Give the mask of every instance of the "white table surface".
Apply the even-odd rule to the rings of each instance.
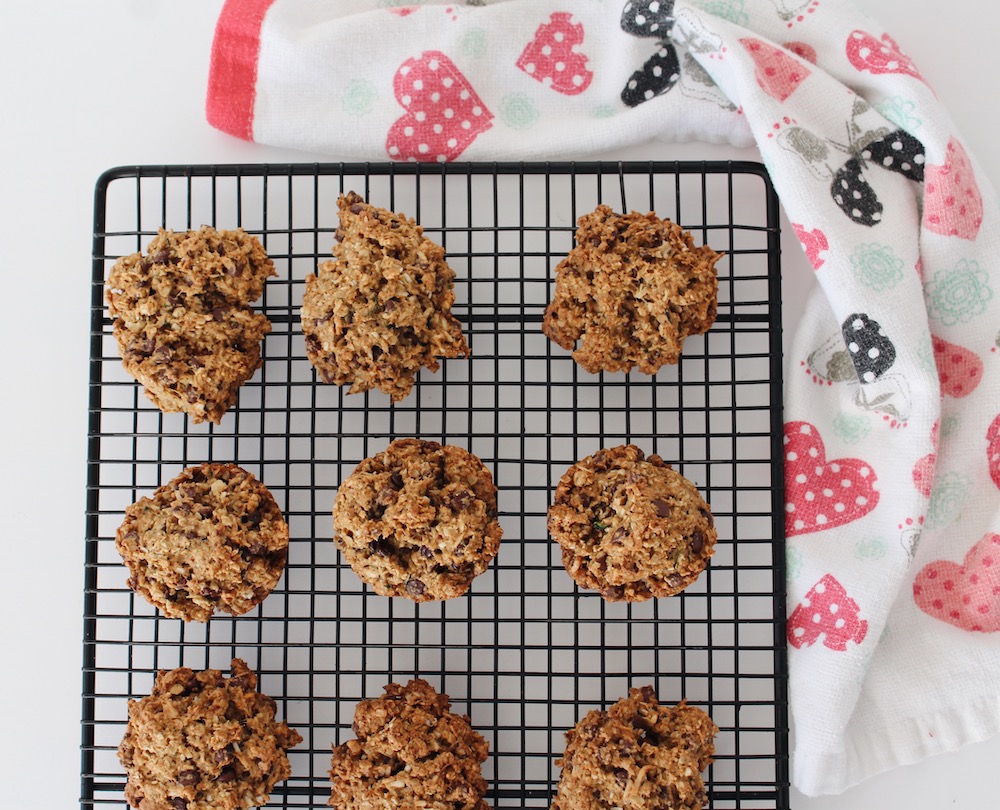
[[[223,0],[52,0],[3,0],[0,4],[0,232],[0,265],[10,297],[0,324],[3,390],[0,406],[2,441],[0,532],[3,580],[0,590],[0,806],[20,810],[78,807],[80,687],[91,240],[93,186],[102,170],[120,164],[314,161],[338,158],[247,144],[217,132],[204,121],[203,108],[211,36]],[[994,186],[1000,185],[1000,153],[995,146],[1000,124],[996,78],[1000,65],[997,6],[976,0],[951,0],[946,4],[915,3],[910,0],[866,0],[864,4],[911,56],[952,115],[969,151],[977,157]],[[878,776],[840,796],[811,799],[792,791],[794,810],[861,810],[898,806],[912,810],[967,809],[997,806],[993,781],[1000,753],[1000,738]],[[757,159],[756,151],[699,145],[647,144],[598,158]],[[786,221],[783,240],[787,331],[795,326],[796,301],[804,297],[813,275]]]

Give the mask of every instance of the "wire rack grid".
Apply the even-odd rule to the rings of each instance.
[[[148,694],[157,670],[181,666],[227,669],[231,657],[245,658],[304,742],[290,753],[293,775],[272,793],[272,807],[324,807],[331,746],[349,740],[356,701],[380,695],[385,684],[421,676],[443,691],[489,742],[487,799],[495,807],[546,807],[552,799],[565,732],[591,709],[606,707],[633,687],[652,683],[662,703],[686,700],[707,710],[721,729],[707,779],[712,808],[787,808],[788,790],[781,451],[780,281],[777,201],[763,167],[750,163],[531,164],[199,166],[129,167],[110,170],[98,181],[95,209],[83,666],[82,807],[123,806],[124,775],[114,753],[125,729],[127,700]],[[104,279],[118,256],[142,250],[160,226],[180,230],[206,225],[243,228],[261,238],[278,271],[258,305],[274,326],[264,345],[264,364],[218,427],[159,412],[122,368],[103,302]],[[306,357],[298,313],[306,275],[328,257],[337,225],[336,198],[353,189],[374,204],[414,216],[430,238],[443,244],[457,280],[455,310],[471,346],[472,358],[444,361],[438,374],[422,372],[411,396],[395,404],[379,391],[356,395],[319,383]],[[572,247],[576,219],[601,201],[619,210],[657,210],[721,252],[718,319],[708,334],[687,340],[681,362],[654,375],[587,374],[539,331],[555,265]],[[494,474],[504,535],[498,557],[462,599],[420,604],[377,596],[354,575],[332,544],[331,509],[338,485],[360,461],[405,435],[458,444],[478,455]],[[234,461],[261,479],[275,496],[291,528],[288,564],[279,585],[260,606],[242,617],[216,616],[206,625],[166,619],[129,590],[113,537],[127,506],[189,466],[207,461]],[[714,509],[720,540],[708,570],[681,596],[634,604],[610,603],[573,585],[545,528],[551,490],[569,464],[599,449],[631,442],[659,454],[697,484]]]

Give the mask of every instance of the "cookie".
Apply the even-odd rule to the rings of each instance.
[[[578,219],[575,248],[555,267],[555,291],[544,315],[542,330],[554,343],[571,352],[573,357],[588,373],[629,371],[634,367],[647,374],[655,374],[664,364],[677,364],[685,337],[706,332],[716,319],[718,279],[713,265],[722,257],[708,246],[696,247],[690,234],[668,220],[658,218],[655,213],[618,215],[602,204],[595,211]]]
[[[120,258],[110,272],[105,295],[124,368],[145,387],[146,396],[164,412],[185,412],[196,424],[207,420],[218,424],[236,400],[239,389],[261,365],[261,341],[272,329],[267,317],[250,309],[249,304],[262,296],[265,279],[277,273],[258,240],[242,230],[222,231],[206,226],[199,230],[180,233],[161,229],[148,246],[146,256],[137,253]]]
[[[601,810],[615,808],[642,810],[665,808],[672,810],[697,810],[705,806],[707,797],[701,773],[712,760],[718,727],[704,711],[682,703],[676,707],[660,706],[651,686],[630,689],[629,696],[618,701],[608,711],[592,710],[566,735],[567,743],[564,755],[557,763],[563,768],[552,810]]]
[[[637,601],[676,594],[693,583],[705,568],[714,551],[717,535],[710,509],[694,485],[656,455],[647,456],[634,444],[601,450],[570,467],[558,483],[548,514],[548,532],[562,548],[562,560],[569,574],[581,587],[598,590],[606,601]]]
[[[141,810],[240,810],[266,804],[275,784],[290,777],[291,770],[286,751],[302,741],[301,736],[283,722],[277,722],[275,700],[256,691],[257,678],[243,660],[232,659],[230,677],[226,678],[219,670],[193,671],[186,667],[158,672],[151,694],[139,700],[129,700],[127,728],[117,754],[128,776],[124,795],[130,805]]]
[[[448,695],[439,694],[424,680],[414,679],[404,687],[393,682],[385,686],[385,694],[378,699],[361,701],[356,708],[353,729],[357,738],[334,748],[330,773],[332,788],[328,804],[340,810],[396,810],[400,808],[426,808],[430,810],[488,810],[489,806],[483,799],[487,786],[480,769],[488,754],[487,741],[471,728],[468,717],[451,713]]]
[[[301,316],[307,354],[322,381],[339,385],[350,384],[349,394],[378,388],[397,402],[407,396],[421,367],[437,372],[440,358],[469,357],[470,351],[458,321],[452,316],[454,273],[445,260],[443,248],[424,237],[422,228],[409,218],[368,204],[353,191],[339,198],[340,225],[332,260],[321,263],[316,274],[307,276]]]
[[[168,617],[207,622],[216,610],[241,615],[262,601],[277,584],[286,563],[289,538],[288,527],[271,493],[252,475],[234,464],[209,463],[186,469],[173,480],[127,508],[125,518],[116,535],[116,546],[131,573],[128,584]]]
[[[334,540],[357,575],[382,596],[403,596],[419,602],[453,598],[466,593],[474,578],[483,572],[498,551],[502,533],[497,514],[496,487],[489,471],[477,457],[460,447],[409,438],[392,442],[385,451],[363,461],[339,488],[334,507]]]

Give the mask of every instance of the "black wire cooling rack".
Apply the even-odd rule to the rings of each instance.
[[[273,807],[325,807],[331,747],[353,737],[351,726],[356,701],[380,695],[384,684],[420,676],[445,693],[489,743],[487,798],[494,807],[547,807],[558,778],[565,731],[591,709],[608,706],[634,686],[652,684],[664,704],[684,699],[707,710],[721,729],[707,778],[712,808],[788,808],[788,773],[781,439],[780,290],[778,204],[764,169],[755,163],[650,163],[209,166],[123,167],[105,173],[97,185],[93,264],[88,487],[83,656],[82,807],[123,806],[124,775],[114,753],[126,726],[128,698],[148,695],[156,670],[180,666],[225,668],[238,655],[260,674],[260,686],[305,741],[290,754],[293,775],[272,794]],[[104,278],[117,257],[143,249],[160,226],[180,230],[206,225],[243,228],[260,237],[278,270],[259,305],[274,325],[264,344],[264,364],[219,426],[191,424],[182,414],[161,415],[122,368],[103,302]],[[438,374],[422,372],[411,395],[395,405],[379,391],[346,397],[344,389],[318,383],[305,354],[298,312],[306,275],[328,257],[337,225],[336,198],[352,188],[374,204],[413,216],[444,249],[457,276],[455,314],[464,326],[473,357],[444,361]],[[655,375],[587,374],[539,331],[555,265],[573,245],[574,221],[600,203],[669,217],[721,252],[718,320],[706,335],[688,339],[681,362]],[[336,488],[361,460],[406,435],[458,444],[478,455],[495,475],[504,538],[496,560],[462,599],[422,604],[377,596],[359,581],[333,547],[331,514]],[[113,539],[126,507],[190,465],[211,460],[237,462],[268,485],[290,523],[288,566],[276,590],[257,608],[242,617],[217,616],[205,625],[164,618],[130,591]],[[628,442],[663,456],[696,483],[711,503],[719,531],[717,550],[706,573],[682,595],[637,604],[610,603],[574,587],[546,530],[546,512],[553,487],[569,464],[599,449]]]

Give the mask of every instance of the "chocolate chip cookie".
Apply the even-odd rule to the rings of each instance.
[[[569,574],[581,587],[598,590],[607,601],[637,601],[676,594],[693,583],[705,568],[714,551],[717,535],[710,509],[694,485],[656,455],[647,456],[634,444],[601,450],[570,467],[558,483],[548,514],[548,533],[562,546],[562,560]]]
[[[685,337],[706,332],[714,322],[717,309],[717,277],[714,265],[722,256],[707,246],[696,247],[691,234],[653,213],[615,214],[610,207],[603,205],[579,219],[575,247],[555,269],[555,291],[543,317],[543,333],[571,354],[588,373],[629,371],[634,367],[647,374],[655,374],[663,364],[677,364]]]
[[[566,735],[567,743],[563,759],[557,762],[563,769],[551,810],[609,810],[615,808],[642,810],[665,808],[672,810],[698,810],[706,805],[707,797],[701,773],[712,760],[717,726],[705,712],[682,703],[676,707],[660,706],[651,686],[630,689],[629,696],[618,701],[608,711],[592,710]]]
[[[334,540],[357,575],[383,596],[403,596],[419,602],[452,598],[466,593],[474,578],[483,572],[498,551],[502,533],[497,514],[496,487],[489,471],[477,457],[460,447],[410,438],[393,441],[385,451],[363,461],[341,485],[334,505]]]
[[[257,678],[242,659],[232,659],[230,677],[226,678],[219,670],[193,671],[186,667],[159,672],[150,696],[129,701],[127,728],[117,754],[129,777],[124,793],[129,804],[141,810],[240,810],[266,804],[273,786],[289,777],[291,770],[286,751],[302,741],[301,736],[283,722],[277,722],[275,700],[256,691]]]
[[[385,694],[378,699],[361,701],[357,706],[353,727],[357,738],[334,748],[330,773],[332,788],[328,804],[340,810],[396,810],[400,808],[427,808],[431,810],[488,810],[489,806],[483,799],[487,786],[480,769],[488,754],[487,741],[471,728],[468,717],[451,713],[448,695],[439,694],[424,680],[414,679],[404,687],[393,682],[385,686]]]
[[[109,273],[105,296],[125,369],[145,387],[146,396],[164,412],[185,412],[195,424],[207,420],[217,424],[236,400],[239,389],[261,365],[261,342],[272,326],[265,315],[252,311],[248,305],[262,296],[265,279],[275,274],[274,265],[257,239],[240,229],[219,231],[209,226],[181,233],[161,229],[148,246],[146,255],[136,253],[120,258]]]
[[[351,383],[350,394],[378,388],[397,401],[407,396],[421,367],[437,372],[440,358],[469,357],[470,350],[457,320],[452,316],[454,271],[446,263],[443,248],[424,237],[422,228],[411,218],[368,204],[353,191],[339,198],[340,223],[332,260],[320,265],[316,274],[307,277],[301,315],[307,355],[323,381],[340,385]]]
[[[186,469],[173,480],[127,508],[125,519],[116,534],[116,546],[131,572],[128,584],[168,617],[207,622],[216,610],[241,615],[262,601],[277,584],[286,563],[289,538],[288,527],[271,493],[252,475],[234,464],[209,463]]]

